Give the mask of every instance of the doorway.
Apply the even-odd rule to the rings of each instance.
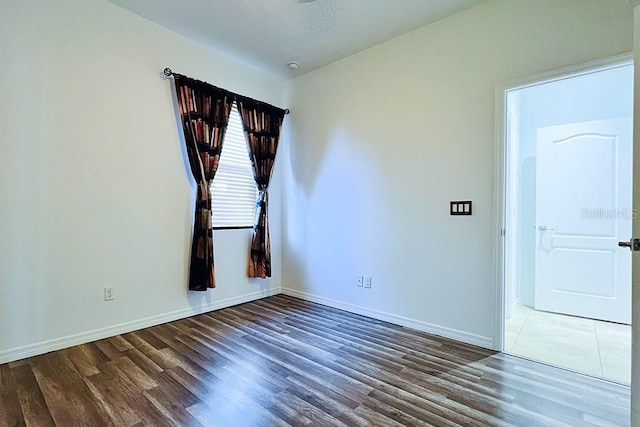
[[[631,255],[628,249],[617,247],[618,241],[629,240],[634,214],[631,207],[632,159],[633,65],[631,60],[616,60],[607,64],[546,78],[505,89],[504,130],[504,229],[504,323],[503,350],[508,353],[621,383],[630,384],[631,332]]]

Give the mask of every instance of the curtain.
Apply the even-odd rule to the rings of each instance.
[[[176,92],[191,172],[197,184],[197,192],[190,262],[189,283],[189,290],[202,291],[215,287],[213,236],[211,217],[211,198],[210,187],[216,172],[233,101],[233,94],[205,83],[174,74]]]
[[[248,270],[248,277],[271,277],[271,259],[268,214],[268,188],[272,172],[285,111],[265,103],[248,98],[238,96],[236,100],[239,113],[241,117],[255,181],[259,191],[252,237]]]

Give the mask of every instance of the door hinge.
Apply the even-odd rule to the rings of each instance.
[[[500,234],[501,236],[505,236],[506,234],[506,230],[505,228],[501,228],[500,230]]]

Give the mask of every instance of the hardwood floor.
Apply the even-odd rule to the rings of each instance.
[[[0,366],[0,425],[117,426],[270,426],[291,425],[338,426],[411,426],[415,425],[522,426],[623,426],[629,424],[629,388],[456,342],[282,295],[280,295]]]

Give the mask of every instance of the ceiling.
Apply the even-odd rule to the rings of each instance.
[[[113,3],[187,37],[242,61],[284,78],[291,78],[325,65],[480,3],[485,0],[108,0]],[[299,69],[293,72],[286,66],[290,61],[299,63]]]

